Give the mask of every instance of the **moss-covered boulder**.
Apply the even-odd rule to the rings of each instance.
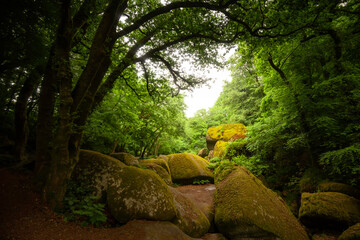
[[[339,192],[345,194],[349,196],[356,197],[354,198],[360,199],[360,191],[357,189],[349,185],[341,183],[331,182],[324,182],[318,185],[318,191],[323,192]]]
[[[201,237],[201,239],[206,240],[227,240],[222,234],[218,233],[208,233]]]
[[[171,185],[172,185],[172,182],[170,174],[164,168],[157,164],[149,162],[147,163],[143,163],[139,164],[147,169],[154,171],[157,174],[164,180],[166,184]]]
[[[113,153],[109,155],[119,160],[125,164],[129,166],[135,166],[139,164],[139,162],[137,158],[129,153],[121,152],[117,153]]]
[[[283,200],[277,196],[274,192],[264,186],[260,180],[258,179],[246,169],[241,167],[237,167],[226,178],[216,184],[215,220],[215,224],[220,232],[230,239],[264,238],[269,239],[273,239],[277,238],[284,239],[308,240],[309,239],[304,229],[287,207]]]
[[[168,163],[170,170],[173,183],[187,184],[191,184],[194,179],[203,180],[208,180],[213,183],[213,175],[211,171],[207,167],[209,163],[208,161],[194,154],[190,153],[179,153],[175,154],[168,155]]]
[[[318,193],[303,193],[301,197],[301,206],[299,210],[299,217],[302,222],[307,226],[314,227],[319,227],[326,228],[324,227],[341,228],[345,228],[354,224],[360,221],[360,201],[354,198],[344,194],[335,192],[322,192]]]
[[[207,233],[210,227],[210,224],[207,218],[201,210],[189,199],[180,192],[175,189],[170,187],[174,198],[175,205],[177,209],[177,214],[176,218],[172,222],[182,230],[183,232],[192,237],[199,237]]]
[[[119,228],[118,230],[117,239],[126,240],[180,240],[191,240],[193,239],[181,231],[178,227],[173,224],[169,222],[163,221],[152,221],[138,220],[134,220]]]
[[[225,152],[226,147],[229,143],[230,142],[226,142],[224,141],[221,140],[217,141],[214,148],[214,152],[213,157],[222,157],[224,154],[224,150]]]
[[[114,158],[107,155],[102,154],[98,152],[87,150],[80,150],[79,157],[79,161],[75,167],[72,176],[74,180],[84,183],[86,187],[94,190],[94,195],[99,196],[105,198],[106,194],[105,194],[108,188],[108,182],[114,178],[114,172],[115,172],[125,167],[126,165]]]
[[[357,223],[346,230],[339,236],[338,240],[359,240],[360,238],[360,223]]]
[[[114,176],[109,183],[107,194],[107,198],[108,206],[112,215],[122,224],[134,219],[142,219],[168,221],[174,218],[176,214],[176,210],[172,194],[165,182],[155,173],[153,171],[130,166],[127,166],[114,173]]]
[[[170,170],[168,165],[167,160],[164,160],[168,158],[165,158],[160,157],[158,158],[150,159],[146,159],[140,160],[140,163],[153,163],[158,165],[162,167],[170,174]]]
[[[236,124],[223,124],[218,126],[212,127],[208,129],[206,137],[207,147],[209,150],[213,150],[215,145],[218,140],[221,140],[227,142],[231,142],[236,140],[239,139],[245,138],[246,128],[243,124],[238,123]]]

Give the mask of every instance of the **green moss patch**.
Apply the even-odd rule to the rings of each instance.
[[[207,167],[210,163],[208,161],[194,154],[190,153],[179,153],[177,154],[168,155],[168,162],[171,174],[172,180],[174,183],[185,184],[191,184],[195,179],[202,180],[208,180],[213,183],[213,175],[211,171]]]
[[[325,227],[337,228],[342,229],[352,225],[360,221],[360,201],[354,198],[344,194],[335,192],[322,192],[318,193],[303,193],[301,199],[301,206],[299,210],[299,218],[305,225],[309,226],[327,228]]]
[[[346,230],[339,236],[338,240],[359,240],[360,238],[360,223],[357,223]]]
[[[318,185],[318,191],[323,192],[339,192],[345,194],[349,196],[356,197],[354,198],[360,199],[360,191],[357,189],[349,185],[341,183],[331,182],[325,182]]]
[[[166,184],[171,185],[172,185],[172,182],[170,174],[164,168],[157,164],[149,162],[150,163],[143,163],[142,161],[141,166],[143,166],[159,175],[165,182]]]
[[[304,229],[287,207],[283,200],[272,191],[264,186],[260,180],[243,167],[236,167],[223,181],[217,182],[216,187],[215,220],[215,224],[219,231],[231,239],[250,238],[267,238],[294,239],[301,240],[309,239]]]
[[[134,219],[142,219],[166,221],[174,218],[176,214],[176,210],[172,194],[163,180],[154,172],[134,167],[123,167],[120,171],[116,172],[113,179],[109,184],[107,195],[107,201],[111,214],[122,224]]]
[[[152,159],[144,159],[139,162],[142,163],[153,163],[158,165],[162,167],[170,174],[170,171],[167,161],[162,158],[158,157],[160,158]]]

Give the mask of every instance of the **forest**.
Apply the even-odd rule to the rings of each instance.
[[[115,188],[129,176],[143,176],[132,172],[156,168],[160,164],[170,175],[170,180],[165,180],[166,194],[177,196],[172,188],[190,183],[197,185],[216,183],[214,215],[209,218],[207,231],[178,228],[189,236],[179,238],[150,236],[154,239],[186,239],[202,237],[206,232],[223,234],[219,239],[360,239],[360,0],[250,0],[57,0],[12,0],[1,9],[0,100],[0,150],[0,171],[9,171],[13,174],[30,174],[28,184],[50,210],[61,214],[68,212],[67,221],[74,221],[88,217],[87,223],[96,228],[99,222],[107,222],[106,213],[115,219],[112,228],[137,219],[169,221],[178,226],[182,222],[163,214],[160,218],[146,217],[143,213],[126,218],[114,210],[121,200]],[[248,173],[256,179],[254,189],[260,184],[271,198],[273,193],[282,199],[293,218],[286,220],[281,217],[274,230],[268,226],[267,218],[273,212],[264,213],[263,222],[251,221],[257,228],[234,227],[216,212],[226,213],[227,209],[219,206],[231,198],[225,185],[232,176],[231,185],[237,186]],[[183,62],[188,62],[196,72],[206,68],[230,68],[232,80],[226,82],[213,108],[198,110],[193,117],[186,118],[184,98],[187,92],[211,82],[206,77],[184,70]],[[245,136],[230,140],[218,155],[209,155],[209,130],[221,126],[220,136],[230,124],[243,124]],[[200,162],[206,164],[202,174],[177,181],[175,173],[179,168],[186,172],[188,158],[194,158],[200,150],[205,151]],[[94,189],[81,185],[86,171],[107,180],[106,194],[94,198]],[[335,215],[319,212],[306,215],[305,200],[319,205],[331,202],[338,206],[351,205],[348,210],[335,210]],[[120,160],[131,167],[116,164],[107,158],[125,152],[135,164]],[[131,188],[150,188],[153,179],[132,183]],[[278,229],[282,222],[293,222],[293,233]],[[221,52],[236,49],[230,60],[224,60]],[[341,233],[350,226],[353,235],[347,238]],[[82,206],[82,210],[75,209],[74,201]],[[14,237],[4,235],[5,239],[23,239]],[[185,154],[183,161],[175,154]],[[179,160],[180,168],[172,164]],[[0,223],[6,219],[3,211]],[[87,208],[80,198],[87,201]],[[233,220],[238,224],[245,220]]]

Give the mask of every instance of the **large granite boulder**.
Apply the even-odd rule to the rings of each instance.
[[[357,223],[346,230],[339,236],[338,240],[359,240],[360,238],[360,223]]]
[[[172,222],[182,230],[183,232],[192,237],[200,237],[209,231],[210,225],[209,221],[202,211],[188,198],[174,188],[169,187],[174,197],[175,205],[177,209],[177,217]]]
[[[283,239],[309,240],[309,239],[303,227],[293,215],[288,208],[282,199],[269,189],[265,187],[259,179],[258,179],[246,169],[242,167],[236,167],[228,176],[221,181],[216,181],[215,224],[219,231],[227,237],[231,239],[251,239],[255,238],[274,239],[278,238]]]
[[[175,154],[168,155],[168,163],[170,170],[173,183],[187,184],[191,184],[195,179],[204,180],[208,180],[213,183],[213,175],[211,171],[207,167],[209,163],[208,161],[194,154],[190,153],[179,153]]]
[[[172,194],[165,182],[155,173],[153,171],[130,166],[127,166],[115,172],[113,178],[108,182],[107,200],[108,206],[111,213],[120,223],[125,223],[131,220],[137,219],[158,220],[165,221],[172,220],[176,214],[176,210]]]
[[[303,193],[301,197],[301,206],[299,210],[299,217],[302,222],[307,226],[314,227],[319,227],[326,228],[324,227],[341,228],[345,228],[354,224],[360,221],[360,201],[354,198],[349,196],[342,193],[332,192],[321,192],[319,193]]]
[[[204,158],[208,155],[207,152],[208,150],[205,148],[200,149],[202,150],[198,150],[200,151],[196,154],[199,156],[203,158]]]
[[[72,176],[77,182],[81,182],[84,187],[94,190],[94,195],[104,198],[106,197],[106,192],[108,188],[108,182],[114,178],[114,173],[121,169],[125,167],[126,165],[118,160],[107,155],[102,154],[98,152],[87,150],[80,150],[79,157],[79,161],[75,167]]]
[[[318,185],[318,191],[323,192],[337,192],[345,194],[349,196],[356,197],[354,198],[360,199],[360,190],[357,189],[349,185],[341,183],[331,182],[324,182]]]
[[[140,160],[140,163],[151,163],[156,164],[162,167],[170,174],[170,170],[168,165],[167,160],[164,160],[168,158],[164,158],[160,157],[158,158],[150,159],[146,159]]]
[[[113,153],[109,155],[119,160],[125,164],[129,166],[137,166],[139,163],[138,158],[134,156],[129,153],[121,152],[117,153]]]
[[[119,228],[118,239],[125,240],[170,240],[168,239],[175,240],[191,240],[193,239],[180,230],[177,226],[169,222],[163,221],[151,221],[139,220],[135,220],[129,222],[125,225]]]
[[[167,171],[161,166],[155,163],[147,162],[141,162],[141,164],[139,164],[147,169],[154,171],[157,174],[164,180],[166,184],[171,185],[172,185],[172,182],[171,177],[168,171]]]
[[[213,150],[217,141],[220,140],[227,142],[231,142],[236,140],[245,138],[246,128],[243,124],[237,123],[239,124],[223,124],[218,126],[212,127],[208,129],[206,137],[207,147],[209,150]]]

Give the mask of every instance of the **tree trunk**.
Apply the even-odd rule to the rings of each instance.
[[[27,159],[26,154],[26,148],[28,136],[27,113],[27,105],[28,101],[39,81],[41,72],[41,67],[34,68],[26,80],[18,96],[15,108],[15,129],[16,133],[15,138],[15,153],[14,151],[15,159],[20,162],[20,164],[26,162]]]

